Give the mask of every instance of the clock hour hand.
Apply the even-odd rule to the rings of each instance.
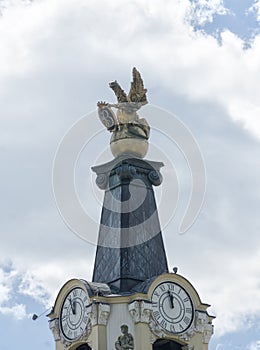
[[[174,303],[173,302],[174,298],[170,291],[168,290],[169,299],[170,301],[170,305],[173,310],[174,307]]]
[[[72,303],[74,311],[74,314],[76,314],[76,303],[75,299]]]

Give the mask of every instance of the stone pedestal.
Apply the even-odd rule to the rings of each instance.
[[[153,188],[153,186],[161,185],[162,179],[160,168],[164,165],[160,162],[154,162],[136,158],[120,157],[106,164],[91,168],[97,175],[96,184],[105,191],[99,231],[98,245],[96,255],[93,277],[93,281],[107,283],[115,292],[130,291],[142,282],[152,277],[157,276],[168,271],[166,256],[163,243]]]

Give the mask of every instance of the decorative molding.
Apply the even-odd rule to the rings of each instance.
[[[110,313],[110,305],[108,304],[99,304],[99,324],[106,325],[107,325],[108,318]]]
[[[74,342],[86,342],[92,330],[92,328],[90,323],[89,321],[82,335],[78,338],[72,341],[68,341],[61,333],[61,342],[65,345],[63,346],[68,347]]]
[[[163,338],[164,338],[170,335],[162,329],[161,328],[152,317],[150,317],[149,326],[152,333],[158,337]],[[187,342],[189,342],[196,332],[197,331],[193,323],[190,328],[188,330],[181,334],[170,334],[176,336],[178,339]]]
[[[116,170],[116,174],[119,176],[120,180],[129,179],[127,180],[132,180],[134,175],[136,174],[136,168],[133,166],[129,164],[121,164]]]
[[[164,338],[168,336],[169,336],[169,334],[162,329],[152,317],[151,314],[151,310],[150,312],[149,319],[148,321],[150,329],[154,335],[160,338]],[[196,329],[193,323],[189,329],[183,333],[181,334],[170,334],[173,335],[174,335],[179,339],[183,341],[190,341],[191,339],[194,335],[196,331]]]
[[[107,188],[108,180],[108,176],[105,174],[98,174],[97,178],[96,179],[96,183],[99,188],[104,190],[105,189]]]
[[[82,341],[86,342],[92,330],[92,327],[90,322],[89,321],[82,335],[78,338],[72,341],[67,340],[62,333],[61,331],[60,334],[60,340],[63,345],[67,348],[68,347],[74,342],[82,342]]]
[[[70,346],[72,343],[73,342],[69,341],[61,334],[61,341],[60,339],[61,342],[66,348]]]
[[[151,317],[149,324],[150,329],[157,337],[161,338],[165,338],[167,335],[158,325]]]
[[[184,346],[183,345],[182,350],[194,350],[194,346],[189,344]]]
[[[204,312],[196,311],[195,317],[195,321],[187,331],[179,335],[175,335],[181,340],[187,342],[189,342],[193,336],[197,333],[202,333],[202,339],[204,344],[208,344],[213,333],[213,325],[211,324],[209,316]],[[149,326],[154,335],[161,338],[166,337],[167,337],[167,333],[162,330],[154,320],[150,316]],[[186,350],[191,350],[194,348],[190,347],[192,348],[182,348]]]
[[[91,306],[90,315],[89,313],[90,319],[92,326],[94,326],[98,324],[98,306],[99,304],[95,302],[93,302],[93,304]]]
[[[161,173],[157,170],[153,170],[148,173],[148,178],[151,183],[155,186],[159,186],[162,182],[162,177]]]
[[[79,340],[86,341],[88,338],[92,331],[92,326],[90,321],[89,321],[82,335],[79,339]]]
[[[192,324],[192,326],[186,331],[178,336],[179,339],[186,341],[190,341],[191,339],[194,335],[196,330],[195,329],[194,324]]]
[[[151,316],[151,305],[144,301],[133,301],[129,306],[129,311],[135,323],[139,322],[148,323],[150,329],[153,334],[151,340],[152,344],[156,339],[154,336],[161,338],[167,337],[168,335],[157,323]],[[193,336],[197,333],[202,333],[203,343],[208,344],[213,333],[213,326],[210,322],[208,315],[204,312],[196,311],[195,320],[192,324],[190,328],[182,334],[176,335],[181,341],[189,342]],[[194,348],[190,348],[182,348],[185,350],[191,350]]]
[[[91,324],[89,321],[82,335],[78,338],[72,341],[69,341],[69,340],[65,338],[60,329],[59,318],[55,318],[49,321],[49,327],[52,332],[54,339],[56,342],[59,341],[67,348],[68,347],[75,341],[86,341],[88,338],[92,330]]]
[[[203,341],[204,343],[208,344],[210,339],[213,334],[213,326],[210,321],[209,316],[204,312],[196,311],[195,322],[195,331],[202,333]]]
[[[154,344],[154,343],[157,339],[157,338],[152,332],[150,335],[150,344]]]
[[[111,292],[110,288],[106,283],[92,282],[87,282],[87,288],[91,288],[90,289],[93,294],[97,296],[102,295],[102,296],[107,294],[111,294]]]
[[[55,318],[49,321],[49,327],[52,332],[53,336],[55,341],[59,341],[61,339],[59,325],[59,319],[57,318]]]
[[[129,304],[129,311],[132,318],[135,323],[141,322],[144,323],[149,323],[151,316],[151,311],[152,309],[151,304],[146,302],[147,301],[140,300],[139,301],[135,301]]]
[[[92,326],[99,325],[107,325],[108,318],[110,313],[110,306],[109,304],[105,304],[98,302],[93,302],[90,313],[90,318]]]

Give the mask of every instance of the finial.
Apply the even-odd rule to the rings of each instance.
[[[176,275],[177,274],[178,268],[179,267],[173,267],[173,271]]]

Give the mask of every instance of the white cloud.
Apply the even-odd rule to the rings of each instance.
[[[250,350],[260,350],[260,340],[258,341],[256,341],[250,344],[247,349]]]
[[[248,11],[254,13],[258,21],[260,22],[260,1],[258,0],[254,0],[254,4],[250,7]]]
[[[222,335],[228,332],[233,332],[244,329],[249,329],[257,322],[260,309],[260,305],[259,280],[256,279],[260,272],[259,262],[260,254],[259,250],[257,256],[247,257],[244,263],[240,264],[239,259],[233,259],[233,261],[229,263],[229,266],[215,264],[215,269],[220,271],[225,268],[228,270],[223,277],[221,283],[221,287],[216,283],[212,281],[210,288],[207,294],[214,303],[212,310],[217,317],[214,323],[215,325],[217,334]],[[247,275],[246,282],[236,277],[240,275],[241,276]],[[223,261],[228,261],[228,258],[223,255],[222,256]],[[215,263],[211,260],[212,268]],[[252,299],[255,302],[252,304]]]
[[[25,305],[21,304],[18,304],[10,307],[4,306],[0,306],[0,313],[7,316],[11,316],[18,320],[21,320],[27,317],[30,317],[30,315],[27,315],[26,310],[26,309]]]
[[[9,289],[6,285],[0,284],[0,297],[1,303],[6,301],[9,299],[8,292],[9,294]]]
[[[10,8],[11,7],[17,7],[32,4],[30,3],[34,0],[0,0],[0,14],[4,11]]]
[[[12,298],[14,294],[14,285],[18,275],[17,271],[14,270],[8,271],[0,267],[0,313],[4,315],[10,315],[14,317],[19,320],[24,318],[26,315],[25,305],[21,304],[17,304],[16,302],[12,301]]]
[[[88,255],[84,259],[80,253],[80,256],[67,258],[53,259],[50,261],[40,265],[36,268],[32,269],[25,279],[25,283],[22,284],[20,292],[29,295],[37,301],[40,301],[47,308],[54,305],[55,300],[59,290],[66,281],[73,278],[81,278],[89,280],[91,275],[93,260],[88,264]],[[40,282],[37,276],[41,276]],[[31,287],[27,288],[28,284]]]
[[[54,73],[56,69],[73,69],[81,67],[82,71],[94,72],[97,67],[102,73],[106,70],[100,59],[105,51],[107,62],[126,64],[136,62],[145,67],[171,89],[187,95],[193,99],[217,101],[227,110],[232,119],[242,122],[249,131],[260,138],[259,105],[259,92],[258,83],[259,79],[260,43],[259,35],[255,38],[250,49],[243,50],[244,42],[228,30],[222,33],[222,46],[211,36],[199,31],[194,33],[192,27],[186,22],[189,11],[198,11],[198,20],[202,21],[211,20],[214,13],[224,14],[226,11],[221,0],[192,2],[186,1],[166,1],[162,4],[150,3],[144,0],[137,2],[126,3],[123,7],[116,1],[112,3],[105,1],[85,4],[82,0],[78,0],[72,4],[66,1],[52,3],[39,1],[34,3],[29,7],[19,7],[7,12],[0,21],[1,37],[0,45],[1,51],[1,78],[9,76],[23,77],[30,72],[43,72],[47,70]],[[164,63],[158,67],[158,61]],[[141,49],[142,55],[136,54]],[[100,21],[94,19],[99,17]],[[66,26],[68,20],[70,25]]]
[[[53,305],[60,288],[68,279],[77,277],[82,278],[86,273],[90,273],[86,267],[86,261],[81,261],[76,259],[77,272],[74,264],[67,264],[67,261],[53,261],[30,270],[20,270],[11,263],[0,265],[0,314],[11,316],[18,320],[31,317],[33,315],[27,310],[29,305],[34,301],[41,305],[46,309],[50,308]],[[28,301],[28,305],[18,302],[22,297],[26,297]],[[55,267],[55,273],[54,275],[53,267]],[[64,266],[66,266],[66,270],[64,270]],[[42,279],[38,279],[40,275]]]
[[[27,296],[36,301],[46,306],[50,297],[42,284],[31,272],[27,271],[20,271],[13,267],[10,263],[7,265],[0,266],[0,314],[7,315],[11,316],[18,320],[30,317],[32,315],[26,311],[26,304],[19,303],[17,302],[21,296]]]
[[[215,15],[225,15],[230,12],[229,11],[224,5],[224,4],[223,0],[212,0],[210,1],[206,0],[193,0],[190,5],[188,13],[188,17],[190,21],[192,21],[193,24],[198,25],[203,25],[208,22],[212,22]]]
[[[51,186],[51,165],[57,145],[65,131],[78,117],[94,106],[98,99],[114,99],[107,88],[107,81],[118,79],[124,86],[129,84],[130,69],[134,64],[143,72],[151,102],[156,103],[157,93],[167,96],[160,101],[175,109],[175,99],[182,99],[183,115],[190,115],[197,120],[190,122],[199,136],[209,169],[209,198],[204,210],[205,215],[191,233],[183,238],[177,238],[178,247],[187,247],[188,258],[183,259],[182,249],[178,249],[174,256],[192,277],[196,287],[198,283],[202,291],[213,305],[218,317],[215,322],[217,332],[222,333],[239,329],[248,315],[253,316],[260,311],[252,299],[260,306],[258,280],[259,242],[258,238],[259,226],[254,210],[259,204],[258,182],[259,178],[258,153],[250,148],[259,146],[248,135],[233,131],[242,129],[241,125],[259,138],[260,134],[259,108],[260,54],[260,37],[256,37],[249,49],[243,50],[244,42],[229,31],[222,32],[222,46],[211,36],[193,29],[191,22],[196,20],[199,25],[211,20],[215,14],[225,14],[225,9],[222,1],[198,2],[191,4],[187,0],[156,2],[144,1],[116,1],[45,1],[35,1],[31,6],[13,6],[6,9],[0,19],[0,96],[3,124],[1,131],[1,154],[4,158],[2,188],[6,200],[2,209],[5,239],[1,246],[1,256],[11,256],[17,269],[7,274],[1,270],[0,293],[2,313],[15,310],[22,316],[26,310],[23,304],[9,303],[15,284],[19,282],[20,294],[38,301],[43,298],[45,304],[52,300],[65,280],[75,276],[90,279],[94,256],[94,248],[77,239],[67,230],[56,211]],[[227,267],[212,280],[211,275],[219,270],[219,261],[226,263]],[[251,245],[243,239],[244,232],[250,231]],[[203,116],[192,114],[192,109],[202,108]],[[174,241],[168,240],[168,247],[175,251]],[[241,247],[245,249],[243,255],[244,266],[240,261]],[[198,253],[191,252],[199,240]],[[238,295],[237,290],[243,290],[242,298]],[[203,109],[204,104],[211,107]],[[229,119],[236,123],[232,126]]]
[[[21,294],[26,295],[34,299],[38,302],[43,304],[47,306],[48,302],[49,296],[42,282],[37,279],[36,276],[33,275],[31,271],[26,271],[28,272],[25,272],[21,279],[21,281],[19,285],[18,292]]]
[[[12,285],[15,278],[16,280],[17,275],[17,271],[13,270],[7,272],[3,269],[0,266],[0,305],[6,302],[10,299],[12,290]]]

